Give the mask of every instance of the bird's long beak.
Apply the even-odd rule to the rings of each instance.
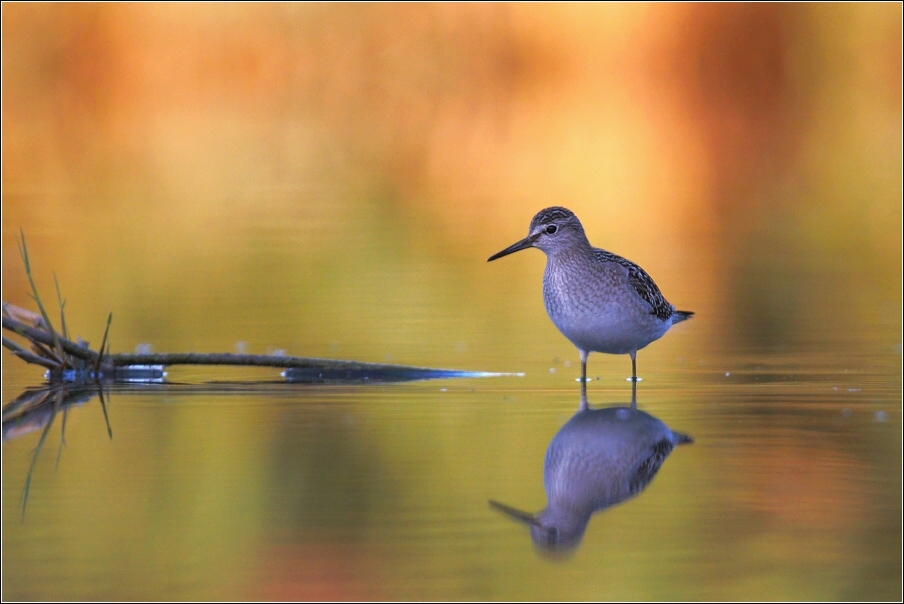
[[[536,515],[523,511],[519,510],[493,500],[489,500],[490,506],[500,511],[512,519],[530,525],[536,524]]]
[[[537,235],[531,235],[495,254],[488,258],[488,262],[492,261],[513,253],[533,246],[537,238]]]

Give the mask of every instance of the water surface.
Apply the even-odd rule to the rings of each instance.
[[[578,550],[565,560],[550,560],[533,549],[527,529],[490,510],[488,499],[498,499],[537,511],[546,505],[542,476],[544,453],[552,437],[578,409],[575,366],[550,375],[547,367],[532,367],[527,377],[442,381],[373,386],[288,386],[215,392],[175,388],[170,392],[111,391],[106,398],[113,438],[109,440],[98,398],[69,410],[58,467],[59,417],[36,463],[24,519],[20,499],[38,431],[4,443],[4,539],[7,598],[101,599],[114,597],[300,599],[519,598],[653,599],[844,598],[891,597],[900,586],[900,408],[893,382],[900,359],[891,350],[834,368],[799,355],[793,367],[768,355],[720,358],[718,372],[694,367],[659,380],[649,376],[639,387],[638,406],[697,440],[672,454],[649,487],[635,499],[594,515]],[[592,406],[624,404],[631,395],[628,383],[612,378],[589,385]]]

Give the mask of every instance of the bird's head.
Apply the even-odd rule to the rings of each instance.
[[[489,500],[491,506],[511,519],[529,526],[532,541],[537,550],[546,555],[553,557],[566,557],[575,551],[581,542],[591,515],[590,511],[575,512],[567,509],[556,509],[549,507],[538,513],[532,514],[495,501]]]
[[[582,226],[576,215],[568,209],[560,207],[551,207],[540,211],[532,219],[527,237],[490,257],[487,261],[492,261],[515,252],[532,247],[538,248],[550,255],[562,250],[588,243]]]

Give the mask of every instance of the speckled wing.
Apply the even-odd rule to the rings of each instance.
[[[675,311],[673,306],[665,300],[658,287],[649,275],[638,265],[624,258],[599,249],[594,250],[602,260],[619,264],[627,269],[629,283],[641,297],[650,304],[651,308],[650,314],[660,319],[665,320],[672,316]]]
[[[648,457],[638,466],[630,480],[629,485],[629,492],[633,495],[635,495],[644,489],[653,479],[667,457],[674,447],[673,443],[668,439],[662,439],[650,449]]]

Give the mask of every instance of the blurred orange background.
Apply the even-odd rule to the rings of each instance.
[[[3,7],[3,278],[5,300],[26,302],[13,235],[23,228],[44,270],[55,270],[71,291],[73,274],[87,269],[107,276],[88,290],[104,296],[101,306],[121,309],[164,289],[180,301],[157,320],[200,319],[202,311],[177,293],[187,279],[213,279],[225,293],[245,285],[228,277],[244,271],[251,232],[293,225],[301,259],[325,262],[362,238],[402,239],[385,245],[412,248],[428,265],[450,258],[475,263],[521,236],[534,212],[547,205],[566,205],[582,217],[593,243],[641,262],[679,306],[730,309],[719,331],[769,345],[800,326],[838,322],[854,331],[900,305],[901,239],[901,7],[897,4],[850,5],[696,4],[660,5],[318,5],[8,4]],[[533,272],[524,295],[536,295]],[[833,286],[839,270],[846,287]],[[185,266],[206,267],[189,275]]]

